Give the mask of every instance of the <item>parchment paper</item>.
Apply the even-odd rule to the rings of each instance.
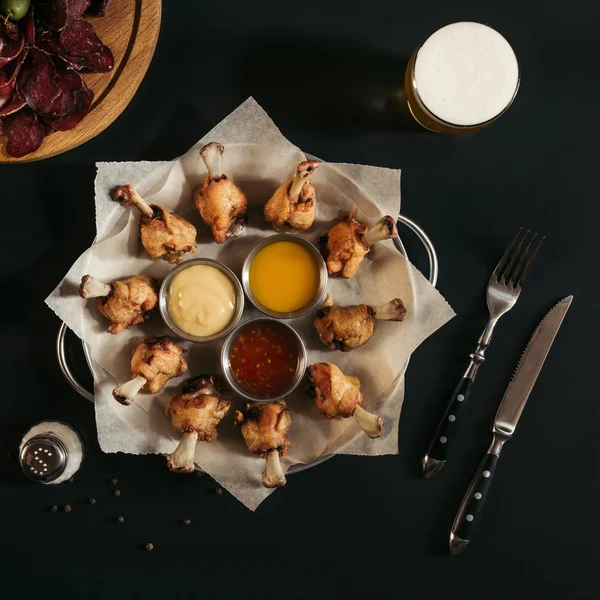
[[[133,183],[149,203],[160,204],[190,220],[198,229],[197,256],[215,258],[227,264],[239,277],[245,256],[260,239],[274,233],[261,214],[265,202],[281,182],[290,177],[305,154],[287,140],[253,99],[248,99],[178,160],[164,163],[99,163],[95,183],[97,243],[81,256],[45,302],[82,339],[90,344],[93,361],[99,367],[95,383],[96,417],[100,445],[104,452],[170,453],[179,441],[163,411],[187,377],[208,373],[220,375],[219,357],[222,341],[200,346],[184,342],[190,372],[172,381],[156,397],[142,392],[128,408],[117,403],[110,394],[117,381],[129,380],[131,351],[147,335],[169,333],[157,313],[146,323],[114,336],[106,332],[107,322],[98,312],[94,301],[81,300],[76,291],[83,275],[88,274],[107,282],[141,273],[162,279],[172,267],[165,262],[150,259],[138,241],[140,213],[126,209],[111,200],[110,193],[118,184]],[[409,311],[403,323],[379,322],[368,345],[349,353],[328,350],[320,343],[312,325],[314,313],[290,322],[307,344],[309,362],[332,361],[346,373],[360,377],[366,408],[385,417],[384,433],[377,441],[369,440],[352,419],[326,421],[301,386],[287,400],[293,416],[292,449],[282,462],[285,471],[293,464],[306,463],[332,453],[376,455],[397,453],[397,429],[403,398],[403,368],[411,354],[421,342],[455,315],[449,305],[419,272],[395,250],[391,242],[376,244],[351,281],[331,277],[327,289],[339,305],[364,303],[378,305],[400,296]],[[305,237],[314,242],[337,220],[356,206],[358,219],[372,226],[383,214],[398,215],[400,208],[400,171],[362,165],[322,163],[313,179],[318,199],[317,221]],[[211,140],[225,144],[224,172],[245,191],[249,200],[249,223],[241,236],[222,245],[213,243],[209,228],[203,224],[193,204],[193,190],[203,181],[207,172],[197,150]],[[220,438],[211,444],[198,443],[195,462],[253,511],[271,491],[259,485],[264,462],[248,453],[239,431],[232,426],[233,411],[245,402],[224,385],[223,395],[234,402],[229,414],[219,426]],[[260,314],[247,302],[243,320]]]

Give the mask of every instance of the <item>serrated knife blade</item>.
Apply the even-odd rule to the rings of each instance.
[[[523,353],[512,378],[506,390],[495,417],[493,427],[493,432],[509,437],[513,434],[526,403],[566,314],[571,304],[573,296],[568,296],[559,302],[547,313],[533,333]]]

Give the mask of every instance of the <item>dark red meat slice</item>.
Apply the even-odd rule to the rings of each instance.
[[[31,6],[26,14],[19,22],[19,26],[24,37],[24,41],[26,46],[35,46],[35,29],[34,12],[34,8],[35,7]]]
[[[13,114],[21,109],[26,106],[26,102],[20,98],[16,94],[12,94],[14,95],[4,104],[0,108],[0,118]]]
[[[78,20],[70,23],[60,32],[60,42],[66,53],[73,55],[87,55],[100,52],[103,49],[104,45],[97,35],[92,24],[83,20]]]
[[[105,16],[107,10],[108,10],[111,0],[91,0],[90,5],[84,14],[84,16],[96,16],[101,17]]]
[[[81,45],[100,49],[99,51],[88,54],[69,53],[61,43],[62,35],[55,32],[45,32],[38,37],[37,46],[49,53],[57,55],[71,67],[79,71],[96,72],[94,73],[109,72],[114,68],[114,58],[110,49],[101,42],[93,29],[76,25],[73,32],[70,28],[65,29],[67,42],[70,48],[81,48]],[[80,39],[82,34],[89,35],[97,41],[85,41]],[[83,21],[79,21],[75,23],[89,24]]]
[[[17,60],[12,61],[0,69],[0,107],[8,101],[13,94],[17,77],[23,61],[25,57],[25,53],[21,53]]]
[[[114,58],[109,48],[105,46],[97,35],[92,24],[83,20],[77,20],[69,24],[60,34],[59,42],[63,49],[63,54],[67,57],[67,61],[73,64],[76,68],[88,70],[95,72],[106,72],[111,71],[114,66]]]
[[[70,21],[80,18],[89,6],[91,0],[37,0],[36,4],[38,17],[52,29],[59,31],[63,29],[67,24]]]
[[[65,70],[57,73],[57,77],[56,81],[60,91],[47,114],[43,115],[43,118],[50,121],[60,118],[72,110],[75,104],[75,90],[81,88],[81,78],[78,73],[71,70]]]
[[[48,112],[60,91],[56,83],[56,69],[52,58],[45,52],[39,49],[31,48],[28,53],[17,79],[17,90],[20,96],[24,99],[34,112],[41,114]]]
[[[87,10],[90,6],[92,0],[69,0],[69,20],[75,20],[80,18]]]
[[[24,156],[38,149],[41,145],[45,136],[45,130],[39,122],[34,112],[30,108],[26,107],[2,119],[3,121],[3,133],[7,136],[8,140],[6,148],[7,153],[11,156],[17,158]]]
[[[68,0],[36,0],[36,9],[37,17],[49,27],[56,30],[60,30],[66,26],[68,19]]]
[[[50,112],[42,118],[54,129],[60,131],[65,131],[74,128],[90,111],[94,95],[92,91],[87,86],[79,74],[71,70],[60,71],[58,75],[61,94],[55,101]]]
[[[0,22],[0,69],[11,61],[18,57],[22,50],[24,45],[24,39],[20,32],[19,28],[15,24],[8,20],[4,22]]]

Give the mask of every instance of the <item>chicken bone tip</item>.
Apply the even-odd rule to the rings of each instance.
[[[283,486],[286,484],[286,479],[281,467],[279,451],[276,449],[272,449],[267,452],[266,459],[266,465],[262,475],[262,479],[261,482],[264,487],[269,488],[275,488]]]
[[[405,306],[400,298],[396,298],[383,305],[372,308],[374,318],[378,320],[393,321],[403,321],[407,312]]]
[[[108,296],[111,292],[112,286],[104,283],[90,275],[84,275],[79,286],[79,294],[83,299],[88,299]]]
[[[370,246],[375,243],[396,237],[398,233],[395,219],[388,215],[381,218],[364,236],[365,242]]]
[[[311,178],[315,171],[320,165],[320,161],[304,161],[298,164],[289,192],[290,201],[296,202],[300,195],[306,181]]]
[[[113,397],[120,403],[129,407],[135,397],[148,381],[143,376],[137,376],[113,389]]]
[[[362,428],[369,438],[374,439],[381,436],[383,429],[383,418],[367,411],[357,404],[354,409],[353,415],[361,428]]]
[[[143,215],[149,218],[153,218],[154,214],[153,210],[143,199],[131,184],[127,184],[117,188],[114,192],[113,199],[118,202],[121,202],[127,206],[133,206],[139,209]]]
[[[217,179],[221,177],[222,173],[222,159],[225,149],[221,143],[215,142],[210,142],[201,148],[200,154],[208,170],[208,175],[210,179]]]
[[[167,456],[167,464],[170,471],[178,473],[190,473],[194,471],[194,456],[198,435],[198,431],[188,431],[183,434],[180,442],[175,451]]]

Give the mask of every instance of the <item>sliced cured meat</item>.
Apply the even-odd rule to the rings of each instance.
[[[68,19],[68,0],[37,0],[36,5],[36,14],[49,28],[56,30],[60,30],[66,26]]]
[[[58,56],[71,67],[79,71],[99,73],[104,72],[110,72],[114,67],[114,58],[110,49],[101,42],[94,31],[92,31],[93,36],[99,43],[99,47],[96,42],[90,42],[94,47],[98,47],[99,51],[88,54],[73,54],[67,51],[61,42],[62,34],[55,32],[45,32],[38,37],[37,46],[47,52]],[[76,26],[75,32],[67,33],[67,39],[71,47],[78,47],[79,44],[87,45],[89,43],[78,40],[81,34],[85,29],[85,36],[91,31],[87,28],[83,28]]]
[[[60,34],[59,41],[62,51],[57,46],[56,41],[51,42],[56,52],[66,61],[78,70],[85,70],[93,72],[110,72],[114,66],[114,58],[110,49],[102,43],[91,23],[82,20],[72,21]]]
[[[7,99],[3,105],[1,100],[0,102],[1,105],[0,110],[0,118],[13,114],[21,109],[26,106],[26,102],[15,94],[9,99]]]
[[[77,73],[71,70],[64,70],[57,73],[56,83],[60,90],[59,94],[56,98],[47,114],[43,115],[43,118],[48,121],[56,120],[73,110],[75,103],[75,91],[81,88],[82,84],[81,76]]]
[[[0,68],[1,68],[18,57],[23,49],[24,43],[24,39],[19,29],[15,24],[8,20],[1,22],[0,20]]]
[[[61,93],[60,97],[56,99],[50,112],[42,118],[54,129],[60,131],[66,131],[73,128],[89,113],[94,96],[93,91],[89,89],[79,74],[71,70],[60,71],[58,76]]]
[[[104,47],[104,45],[96,33],[92,24],[83,20],[77,20],[68,24],[60,33],[60,42],[66,53],[74,55],[87,55],[100,52]]]
[[[23,18],[19,22],[19,26],[24,38],[24,42],[26,46],[35,46],[35,30],[34,11],[34,7],[30,6],[29,10]]]
[[[31,48],[28,53],[17,79],[17,90],[19,94],[27,103],[34,112],[43,114],[48,112],[60,91],[56,83],[56,69],[52,58],[45,52],[39,49]]]
[[[0,107],[10,99],[14,92],[16,81],[20,68],[25,57],[25,53],[21,53],[17,60],[12,61],[0,69]]]
[[[8,140],[6,148],[7,153],[12,157],[19,158],[37,150],[41,145],[45,136],[45,132],[43,127],[39,122],[34,112],[29,107],[25,107],[20,110],[8,116],[3,119],[3,133],[7,136]]]
[[[69,20],[74,20],[78,19],[87,11],[91,4],[91,0],[69,0]]]
[[[90,0],[37,0],[36,4],[38,17],[50,28],[59,31],[63,29],[69,21],[80,18],[89,6]]]
[[[84,16],[96,16],[101,17],[105,16],[107,10],[108,10],[111,0],[91,0],[90,5],[84,14]]]

